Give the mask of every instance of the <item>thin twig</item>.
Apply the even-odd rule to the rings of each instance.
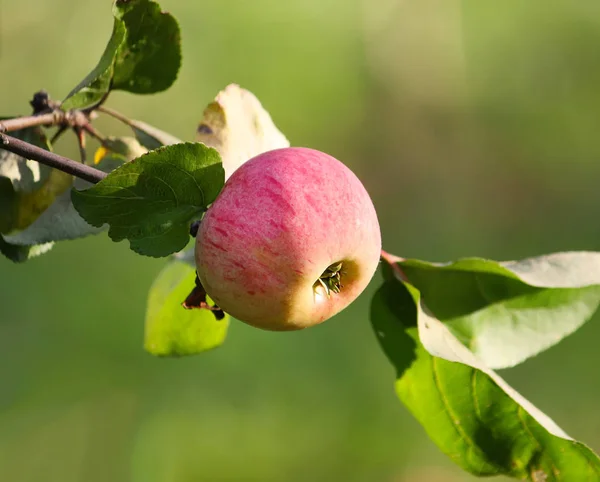
[[[131,120],[122,114],[110,108],[104,106],[100,106],[96,109],[100,112],[102,112],[126,124],[126,125],[131,126]]]
[[[106,138],[107,137],[102,134],[89,123],[82,124],[82,128],[93,137],[96,139],[104,146],[106,142]]]
[[[80,155],[81,163],[86,164],[87,157],[86,152],[86,148],[85,150],[86,144],[85,131],[80,127],[75,127],[74,130],[76,134],[78,142],[78,144]]]
[[[82,164],[70,159],[56,154],[33,145],[21,140],[5,134],[0,133],[0,149],[4,149],[19,155],[25,158],[37,161],[43,164],[75,176],[92,183],[97,183],[106,177],[107,174],[88,165]]]
[[[68,128],[68,126],[67,125],[63,125],[59,127],[59,128],[53,136],[50,141],[50,144],[53,145],[62,135]]]
[[[19,130],[30,127],[56,124],[60,122],[61,118],[60,111],[54,111],[49,113],[20,117],[0,121],[0,132],[9,132]]]
[[[89,116],[92,112],[100,108],[108,98],[111,92],[110,88],[97,102],[81,110],[83,113]]]

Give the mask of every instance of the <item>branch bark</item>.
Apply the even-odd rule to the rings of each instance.
[[[110,116],[129,126],[131,126],[131,120],[129,119],[124,115],[112,109],[105,106],[99,106],[97,110]]]
[[[95,184],[105,178],[107,174],[90,166],[85,165],[38,147],[16,138],[0,132],[0,148],[17,154],[27,159],[34,160],[50,167],[55,168]]]
[[[0,121],[0,133],[5,132],[9,132],[35,126],[47,126],[56,124],[61,121],[59,111],[54,111],[49,113],[32,115],[33,116],[27,116],[4,120]]]

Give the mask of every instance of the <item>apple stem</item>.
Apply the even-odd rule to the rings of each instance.
[[[395,255],[385,252],[387,251],[382,250],[380,255],[381,259],[389,265],[393,272],[396,277],[400,280],[405,282],[410,283],[408,278],[398,263],[404,261],[404,258],[399,257]]]

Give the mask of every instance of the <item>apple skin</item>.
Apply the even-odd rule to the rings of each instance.
[[[309,148],[289,147],[265,152],[247,161],[232,174],[202,220],[196,239],[195,257],[198,276],[207,293],[221,309],[240,321],[265,330],[280,331],[298,330],[321,323],[347,307],[367,287],[378,266],[381,249],[381,232],[375,208],[363,184],[349,168],[329,155]],[[342,261],[340,273],[341,291],[328,293],[317,281],[328,267]]]

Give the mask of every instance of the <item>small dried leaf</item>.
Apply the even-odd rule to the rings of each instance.
[[[226,179],[240,166],[246,161],[255,156],[267,151],[279,148],[289,147],[290,143],[274,124],[269,114],[263,107],[255,95],[235,84],[230,84],[216,96],[215,100],[206,107],[202,120],[197,130],[197,140],[218,150],[222,158]]]

